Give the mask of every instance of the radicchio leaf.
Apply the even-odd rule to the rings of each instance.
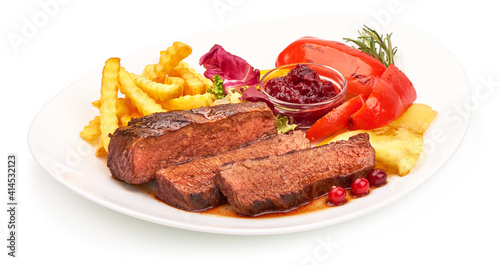
[[[243,92],[242,93],[242,97],[240,99],[243,101],[248,101],[255,102],[262,101],[266,103],[273,112],[275,111],[274,104],[269,100],[267,96],[263,94],[260,90],[257,89],[257,86],[251,86],[241,91]]]
[[[204,66],[206,70],[204,76],[212,80],[215,75],[219,75],[223,81],[223,87],[226,93],[229,93],[229,89],[232,88],[247,86],[255,86],[259,83],[260,77],[260,71],[254,68],[245,60],[224,50],[221,45],[215,44],[208,53],[207,53],[200,58],[199,64]]]

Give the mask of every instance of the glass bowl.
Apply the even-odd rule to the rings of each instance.
[[[260,85],[260,89],[267,98],[272,102],[275,107],[275,113],[289,117],[293,123],[297,124],[297,128],[302,129],[307,129],[319,119],[336,107],[340,105],[345,101],[347,94],[347,79],[338,71],[331,67],[319,64],[309,63],[299,63],[306,65],[317,72],[321,79],[331,81],[333,84],[340,92],[332,98],[316,103],[297,103],[287,102],[276,98],[270,95],[266,89],[267,82],[272,79],[277,77],[286,75],[289,71],[297,66],[297,64],[284,65],[273,69],[268,72],[261,78]]]

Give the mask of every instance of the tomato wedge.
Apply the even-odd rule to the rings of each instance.
[[[348,127],[352,130],[365,129],[373,129],[387,125],[401,116],[412,104],[416,99],[417,95],[414,86],[405,74],[391,63],[378,81],[370,95],[363,106],[351,117]]]
[[[365,101],[362,95],[359,95],[345,102],[341,105],[334,109],[318,120],[306,131],[306,137],[311,141],[313,141],[328,136],[341,130],[347,128],[348,123],[351,116],[356,112],[364,105]]]
[[[348,92],[354,95],[364,95],[366,99],[369,96],[378,80],[387,68],[381,62],[364,52],[340,42],[313,37],[302,37],[291,43],[278,55],[276,62],[276,66],[298,63],[316,63],[326,65],[336,69],[348,80]]]

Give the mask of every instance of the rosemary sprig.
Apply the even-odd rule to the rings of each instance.
[[[364,28],[360,31],[357,32],[361,35],[356,40],[348,38],[343,38],[348,42],[352,42],[356,44],[358,49],[368,54],[383,63],[386,67],[394,63],[394,57],[397,51],[397,47],[392,47],[391,38],[392,34],[386,34],[385,38],[377,33],[376,31],[364,25]]]

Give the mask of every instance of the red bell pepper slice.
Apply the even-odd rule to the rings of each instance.
[[[363,106],[352,116],[349,122],[349,129],[353,130],[362,129],[372,129],[387,125],[402,115],[412,104],[416,99],[417,95],[414,86],[405,74],[395,66],[391,64],[381,77]]]
[[[314,141],[330,135],[347,128],[348,123],[351,116],[356,112],[364,105],[365,101],[362,95],[359,95],[345,102],[341,105],[334,109],[318,120],[305,132],[306,136],[310,141]]]
[[[278,56],[276,62],[276,66],[298,63],[316,63],[326,65],[336,69],[348,80],[348,92],[355,95],[360,95],[369,96],[378,80],[384,72],[386,68],[381,62],[367,54],[357,49],[340,42],[311,37],[303,37],[288,45]]]

